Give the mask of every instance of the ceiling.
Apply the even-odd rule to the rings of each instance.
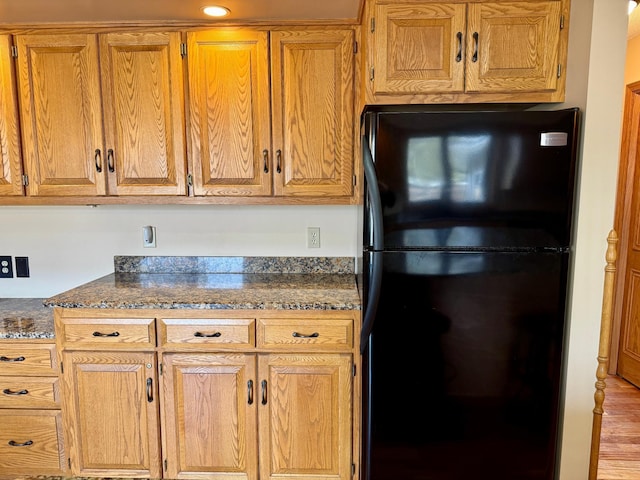
[[[252,22],[326,20],[336,20],[352,22],[358,19],[361,0],[0,0],[0,24],[84,23],[101,22],[180,22],[213,23],[221,21],[204,15],[201,10],[205,5],[219,5],[227,7],[232,13],[222,21],[245,22]]]

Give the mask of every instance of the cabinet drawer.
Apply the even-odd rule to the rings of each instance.
[[[50,475],[63,471],[62,436],[62,422],[59,410],[30,411],[26,410],[0,410],[0,459],[0,475],[7,474],[31,474]]]
[[[95,319],[89,318],[65,318],[61,326],[61,331],[55,331],[66,348],[124,348],[155,348],[155,335],[154,318],[124,318],[120,319],[106,318]]]
[[[27,344],[21,345],[17,343],[13,343],[10,345],[0,343],[0,375],[5,376],[19,375],[24,376],[37,375],[35,376],[55,375],[58,369],[55,351],[55,345],[51,344]]]
[[[159,324],[159,345],[168,345],[187,348],[196,348],[202,345],[214,345],[221,348],[230,347],[235,349],[243,347],[255,347],[255,319],[251,318],[245,319],[160,319]]]
[[[298,319],[294,318],[286,319],[271,318],[258,320],[257,337],[258,347],[276,350],[284,349],[292,350],[299,346],[302,350],[314,349],[335,351],[340,350],[351,350],[353,343],[353,319],[334,318],[310,319],[312,318]]]
[[[60,408],[59,403],[59,385],[57,377],[16,377],[0,376],[0,408],[39,408],[50,409]]]

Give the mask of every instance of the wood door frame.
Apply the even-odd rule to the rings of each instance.
[[[618,234],[619,238],[617,262],[617,276],[614,289],[613,313],[608,373],[616,375],[617,370],[624,296],[626,284],[627,262],[627,255],[630,242],[631,212],[634,179],[636,170],[640,170],[640,152],[637,147],[640,140],[640,81],[626,85],[626,89],[622,129],[621,149],[614,222],[614,229]]]

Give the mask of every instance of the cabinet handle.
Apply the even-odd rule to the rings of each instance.
[[[103,333],[96,331],[94,331],[92,335],[95,337],[117,337],[120,335],[118,331],[117,331],[110,333]]]
[[[302,334],[294,331],[292,334],[293,337],[298,338],[317,338],[319,337],[319,333],[317,332],[315,332],[311,334]]]
[[[266,405],[267,403],[267,382],[268,381],[264,380],[261,382],[262,392],[262,402],[261,400],[262,405]]]
[[[19,391],[13,391],[9,389],[4,389],[3,392],[3,394],[8,395],[26,395],[29,393],[28,390],[24,389]]]
[[[269,173],[268,160],[268,151],[269,150],[265,149],[263,151],[263,169],[265,174]]]
[[[8,443],[8,445],[15,447],[20,447],[29,446],[33,444],[34,442],[31,440],[29,440],[23,443],[19,443],[12,440],[11,439]]]
[[[217,332],[209,334],[207,334],[200,332],[195,332],[194,335],[194,337],[210,338],[216,337],[220,337],[222,335],[221,332]]]
[[[473,34],[474,44],[474,52],[472,58],[472,62],[477,62],[478,58],[479,41],[479,36],[478,32],[474,32]]]
[[[27,359],[23,356],[18,357],[14,358],[9,358],[5,356],[0,356],[0,361],[5,362],[21,362],[26,360]]]
[[[277,173],[281,173],[281,166],[282,152],[280,149],[276,151],[277,167],[276,169]]]
[[[457,32],[456,36],[458,43],[458,51],[455,60],[456,62],[460,62],[462,59],[462,32]]]
[[[253,382],[254,381],[250,380],[247,382],[247,386],[248,392],[247,391],[248,397],[248,404],[251,405],[253,404],[254,398],[253,386]]]
[[[146,382],[146,386],[147,400],[149,403],[153,402],[152,380],[152,378],[147,378]]]
[[[94,159],[97,172],[100,173],[102,172],[102,168],[101,151],[100,149],[96,149],[94,153]]]
[[[114,153],[113,149],[108,149],[107,154],[107,160],[108,168],[109,172],[113,173],[115,171],[114,164]]]

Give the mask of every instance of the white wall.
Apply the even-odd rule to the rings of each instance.
[[[581,107],[584,111],[580,185],[570,320],[570,330],[560,474],[560,480],[586,480],[588,476],[594,390],[602,300],[603,277],[605,262],[606,238],[613,225],[617,171],[619,161],[627,20],[627,0],[572,0],[567,95],[567,103]]]
[[[31,277],[26,278],[0,279],[0,297],[47,297],[112,272],[114,255],[271,256],[356,256],[358,244],[356,232],[358,211],[356,206],[181,206],[128,206],[0,207],[0,255],[29,256]],[[142,248],[142,228],[145,224],[157,227],[157,248]],[[306,229],[309,225],[321,227],[321,247],[317,249],[306,248]]]

